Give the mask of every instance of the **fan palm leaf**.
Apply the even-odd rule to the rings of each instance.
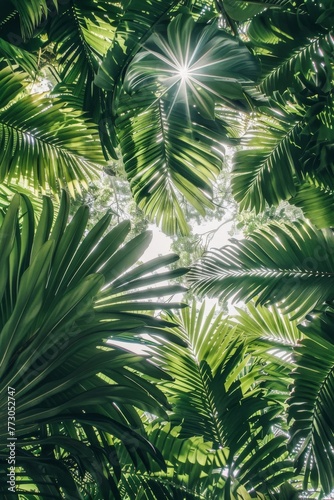
[[[302,317],[313,309],[334,298],[332,283],[334,274],[333,245],[333,236],[331,230],[318,230],[309,224],[301,222],[297,222],[293,224],[271,224],[253,232],[249,238],[240,241],[232,240],[231,244],[219,250],[214,250],[206,254],[201,263],[190,272],[189,279],[196,291],[227,299],[248,301],[256,297],[257,304],[266,305],[277,304],[284,313],[293,313],[295,317]]]
[[[103,498],[112,491],[115,498],[120,498],[117,486],[120,466],[113,452],[115,442],[125,447],[133,463],[140,462],[149,468],[148,454],[163,467],[162,455],[148,442],[139,414],[138,409],[165,417],[168,404],[165,395],[151,382],[168,376],[147,359],[116,345],[115,340],[139,341],[141,333],[163,336],[169,334],[161,328],[166,324],[147,313],[158,308],[171,307],[176,305],[147,301],[155,294],[144,278],[152,271],[157,272],[154,283],[159,281],[159,269],[174,260],[175,256],[161,257],[136,269],[130,270],[150,242],[150,235],[146,233],[121,246],[130,229],[128,222],[124,222],[103,237],[111,218],[107,214],[83,239],[88,215],[87,207],[80,207],[71,222],[67,223],[69,207],[68,198],[64,195],[56,219],[53,221],[53,207],[49,198],[45,198],[43,210],[35,229],[33,209],[28,198],[15,196],[2,220],[0,244],[0,252],[4,270],[0,279],[1,338],[1,387],[4,392],[11,386],[10,397],[17,402],[15,427],[16,465],[18,473],[17,491],[29,493],[29,484],[43,495],[61,499],[63,494],[83,499],[81,485],[88,473]],[[7,410],[5,398],[1,406],[1,460],[7,462],[7,445],[8,430],[4,414]],[[155,297],[181,291],[182,286],[158,287]],[[161,281],[180,275],[180,271],[164,271],[161,276]],[[115,343],[107,343],[110,337]]]
[[[121,83],[125,69],[134,55],[140,49],[142,44],[151,34],[155,25],[166,18],[169,11],[173,9],[180,1],[175,0],[167,5],[160,1],[139,0],[130,0],[124,8],[122,18],[118,24],[112,44],[98,72],[95,82],[98,86],[111,93],[112,98],[115,98],[116,86]],[[125,39],[127,43],[124,44]]]
[[[235,106],[241,111],[247,110],[253,98],[252,88],[258,72],[257,62],[245,46],[217,28],[216,23],[203,27],[202,23],[196,23],[190,15],[179,14],[169,23],[161,24],[160,30],[149,37],[142,48],[133,58],[126,69],[123,85],[114,104],[114,113],[116,117],[116,134],[120,144],[126,170],[136,202],[150,218],[160,224],[164,231],[171,233],[180,232],[184,234],[188,231],[181,204],[182,197],[202,213],[205,205],[211,207],[212,182],[221,168],[222,141],[230,135],[235,136],[235,119],[229,128],[228,109],[224,119],[215,118],[215,105],[219,103],[219,115],[224,117],[224,109],[229,106]]]
[[[258,77],[259,68],[256,60],[245,46],[239,41],[218,28],[216,23],[204,26],[199,22],[195,23],[191,15],[179,14],[168,25],[166,31],[161,28],[159,33],[155,33],[146,41],[142,50],[134,56],[126,72],[124,83],[125,90],[131,93],[151,85],[160,91],[169,102],[171,109],[175,102],[186,102],[189,107],[195,106],[201,115],[213,120],[215,103],[224,103],[232,106],[236,109],[248,109],[248,104],[244,97],[251,99],[251,95],[247,96],[247,86],[251,89]]]
[[[145,40],[151,35],[154,28],[160,22],[168,17],[169,12],[175,8],[180,3],[180,0],[174,0],[167,5],[160,0],[151,1],[149,0],[131,0],[123,6],[123,16],[118,22],[112,43],[99,68],[95,81],[95,85],[107,92],[106,108],[101,123],[101,130],[103,138],[103,145],[108,153],[113,158],[118,159],[117,147],[119,142],[117,136],[114,126],[115,117],[117,112],[119,98],[122,93],[122,88],[124,75],[129,63],[141,47]]]

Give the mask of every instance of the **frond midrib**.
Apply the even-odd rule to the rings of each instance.
[[[243,191],[243,200],[248,196],[252,196],[251,191],[255,188],[257,184],[261,183],[262,179],[263,173],[266,169],[270,169],[270,165],[269,165],[271,157],[273,157],[278,149],[283,145],[287,143],[290,144],[290,140],[294,135],[298,133],[298,128],[302,127],[305,120],[303,116],[301,119],[293,123],[287,132],[282,136],[273,149],[271,149],[265,154],[265,158],[263,160],[259,165],[256,170],[256,175],[252,177],[251,181],[248,186],[247,190]],[[248,147],[250,151],[254,151],[259,150],[259,146],[252,147]],[[295,165],[291,165],[292,169],[292,174],[296,172]],[[243,173],[238,172],[235,176],[244,175],[244,171]]]
[[[209,411],[211,412],[211,416],[207,414],[208,421],[211,421],[213,430],[216,436],[212,436],[220,446],[223,446],[224,437],[221,431],[220,426],[220,420],[216,417],[217,410],[214,405],[214,402],[212,396],[212,392],[203,378],[198,357],[193,344],[189,335],[187,331],[186,341],[188,344],[188,348],[191,352],[192,358],[197,368],[197,370],[200,380],[202,386],[204,390],[204,394],[201,394],[201,399],[206,402],[209,407]]]
[[[325,271],[320,271],[304,270],[278,269],[277,270],[266,268],[267,269],[246,270],[237,271],[231,270],[232,271],[227,270],[216,277],[218,278],[233,277],[240,277],[240,278],[257,276],[266,278],[275,277],[275,278],[291,276],[292,277],[300,277],[309,276],[329,278],[334,278],[334,273],[329,272]],[[204,272],[200,270],[196,272],[198,276],[203,276]],[[211,276],[208,277],[211,279]]]
[[[275,75],[279,73],[284,67],[289,65],[292,63],[309,50],[311,46],[317,44],[321,40],[325,40],[331,34],[327,32],[323,34],[321,34],[316,37],[306,45],[304,45],[291,54],[290,53],[289,59],[285,60],[281,63],[275,66],[275,68],[268,73],[264,78],[260,85],[261,90],[265,92],[266,90],[267,81]]]
[[[14,130],[20,134],[28,136],[33,141],[37,141],[44,144],[49,148],[59,151],[59,155],[64,156],[64,155],[73,158],[77,161],[78,160],[83,161],[86,163],[98,165],[99,163],[93,161],[88,159],[82,154],[80,154],[52,142],[48,142],[48,141],[38,136],[33,135],[32,133],[27,130],[18,127],[6,122],[6,121],[1,120],[1,114],[0,116],[0,126],[6,127],[10,130]]]
[[[81,41],[84,52],[85,53],[87,62],[90,67],[91,71],[95,74],[94,64],[93,64],[91,55],[88,48],[88,45],[84,36],[81,25],[79,17],[77,13],[77,11],[76,7],[73,3],[70,7],[71,12],[73,13],[73,17],[75,21],[75,25],[76,25],[79,38]]]

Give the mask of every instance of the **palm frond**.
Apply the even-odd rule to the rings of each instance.
[[[28,188],[22,186],[14,179],[12,183],[2,183],[0,186],[0,208],[3,212],[7,209],[13,197],[17,193],[27,196],[29,198],[34,210],[34,214],[36,221],[40,217],[43,207],[43,201],[39,194],[34,194],[32,190]],[[57,210],[57,204],[55,200],[53,202],[55,210]]]
[[[257,213],[264,210],[266,203],[270,205],[278,205],[280,201],[288,199],[296,194],[295,179],[300,176],[301,168],[300,136],[304,126],[305,120],[304,112],[296,107],[288,112],[282,108],[275,110],[267,110],[269,114],[263,114],[255,117],[242,141],[243,148],[235,154],[232,176],[232,189],[235,199],[240,205],[240,209],[254,209]]]
[[[180,291],[180,287],[158,287],[155,292],[146,282],[152,269],[156,272],[154,283],[159,282],[159,270],[171,261],[171,255],[130,270],[150,242],[150,235],[146,233],[121,246],[130,229],[129,222],[124,222],[105,235],[110,219],[108,214],[84,237],[88,214],[87,207],[81,207],[68,224],[69,201],[65,194],[54,221],[51,199],[45,198],[42,212],[35,229],[34,212],[28,197],[16,195],[2,218],[0,252],[4,270],[0,280],[1,391],[11,387],[19,405],[16,409],[16,462],[22,482],[18,483],[18,491],[26,491],[25,484],[29,484],[40,493],[59,498],[64,494],[80,498],[85,475],[89,474],[98,489],[97,495],[103,498],[111,490],[116,498],[120,498],[117,487],[120,465],[114,451],[114,443],[121,443],[134,465],[139,461],[149,469],[149,456],[163,468],[163,457],[147,440],[138,409],[166,418],[167,399],[151,381],[169,377],[147,359],[108,342],[108,338],[136,342],[144,332],[168,338],[162,327],[167,324],[147,314],[149,310],[164,309],[163,301],[149,302],[150,298]],[[6,457],[8,432],[3,413],[8,409],[1,405],[1,458]],[[172,278],[175,273],[161,273],[161,280]]]
[[[280,348],[287,351],[292,352],[293,347],[297,346],[299,342],[303,337],[297,326],[297,322],[286,315],[283,316],[276,307],[272,306],[265,308],[259,305],[257,306],[251,302],[247,306],[247,310],[237,309],[237,315],[231,317],[231,323],[237,326],[238,330],[242,330],[247,338],[253,346],[254,341],[263,342],[267,348],[272,347]]]
[[[61,187],[66,186],[74,197],[75,190],[80,192],[80,185],[87,186],[87,180],[95,176],[104,160],[96,126],[92,124],[82,112],[73,107],[73,98],[67,101],[66,96],[53,97],[42,94],[35,94],[22,96],[22,91],[26,83],[24,74],[12,73],[9,69],[5,69],[0,72],[0,88],[2,89],[0,103],[0,140],[1,144],[0,167],[0,180],[18,178],[32,184],[35,189],[50,190],[57,193]]]
[[[221,313],[214,317],[214,308],[206,314],[204,305],[197,311],[194,303],[191,308],[182,311],[178,317],[174,315],[169,318],[179,326],[174,330],[188,345],[188,349],[165,342],[154,348],[155,356],[160,366],[173,377],[173,382],[167,382],[162,385],[173,406],[173,413],[170,418],[172,423],[181,426],[180,437],[203,436],[205,441],[211,441],[213,448],[222,452],[224,461],[220,464],[223,478],[227,479],[225,487],[229,494],[237,493],[240,487],[266,493],[292,475],[291,464],[285,460],[287,456],[285,437],[281,436],[274,437],[271,432],[271,426],[279,423],[281,406],[268,399],[258,383],[262,377],[260,365],[254,363],[246,345],[227,321],[224,321]]]
[[[293,320],[287,315],[283,316],[277,308],[272,306],[266,308],[249,302],[246,309],[238,309],[236,315],[230,318],[231,325],[236,328],[236,334],[242,337],[247,344],[247,350],[261,366],[262,379],[261,386],[265,391],[267,396],[271,401],[271,405],[277,405],[277,410],[283,417],[275,429],[278,434],[288,436],[288,428],[286,414],[286,401],[290,393],[290,388],[292,384],[291,372],[295,368],[294,357],[294,349],[304,337],[297,327],[297,321]]]
[[[187,125],[184,121],[184,107],[175,107],[169,116],[164,101],[156,100],[154,96],[139,96],[135,99],[127,99],[125,112],[121,109],[116,124],[124,158],[125,168],[135,200],[151,220],[155,220],[165,232],[172,234],[179,232],[185,235],[189,229],[181,205],[182,196],[200,212],[204,212],[203,206],[211,206],[212,187],[210,183],[219,172],[221,163],[218,152],[221,148],[218,133],[209,132],[198,113],[192,113],[192,121]]]
[[[21,47],[9,42],[3,38],[0,38],[0,58],[2,58],[6,61],[8,65],[18,66],[24,71],[28,73],[33,76],[37,74],[37,57],[33,54]]]
[[[304,214],[316,227],[321,228],[334,227],[334,199],[333,192],[328,189],[324,189],[321,185],[306,181],[297,187],[296,194],[288,201],[292,204],[302,209]]]
[[[150,36],[155,25],[166,19],[168,12],[181,2],[175,0],[167,5],[163,1],[135,0],[130,0],[124,8],[122,18],[118,24],[112,44],[100,68],[95,81],[96,85],[114,94],[115,88],[124,76],[124,70],[136,52],[140,49],[143,42]],[[123,43],[126,39],[126,45]]]
[[[264,10],[273,3],[279,3],[277,2],[256,2],[240,0],[224,0],[223,5],[226,12],[229,17],[236,21],[240,22],[244,22],[258,14]]]
[[[323,64],[328,64],[328,57],[333,51],[333,40],[329,30],[315,20],[323,14],[325,7],[317,4],[307,12],[307,3],[302,2],[302,9],[288,4],[286,11],[269,9],[253,18],[247,32],[250,39],[261,60],[263,72],[261,84],[262,90],[269,95],[276,91],[282,92],[293,85],[299,87],[302,81],[314,77]]]
[[[90,115],[98,121],[104,99],[104,94],[93,82],[103,58],[112,41],[115,27],[122,11],[120,6],[109,0],[105,0],[97,3],[92,1],[81,2],[73,0],[60,5],[59,14],[53,18],[48,28],[49,41],[56,44],[57,60],[62,82],[69,85],[75,84],[74,88],[77,96],[84,95],[84,109],[90,112]]]
[[[149,86],[154,87],[157,94],[162,94],[172,107],[174,103],[185,102],[190,107],[195,106],[200,114],[205,118],[214,119],[214,108],[217,103],[229,105],[235,109],[249,110],[248,101],[252,95],[251,90],[259,76],[259,67],[257,61],[246,47],[242,43],[218,28],[215,22],[203,26],[200,22],[196,23],[190,14],[179,14],[165,26],[163,26],[146,41],[142,50],[136,54],[127,69],[124,81],[124,87],[127,92],[132,93]]]
[[[22,0],[11,0],[11,4],[13,5],[17,12],[19,16],[22,36],[26,39],[31,37],[33,35],[34,31],[43,20],[49,16],[50,10],[56,11],[58,7],[58,0],[31,0],[30,2],[26,2]]]
[[[334,467],[334,422],[333,418],[334,412],[334,399],[333,395],[334,377],[333,334],[334,318],[333,311],[312,316],[308,321],[299,327],[305,337],[295,351],[295,357],[296,367],[292,375],[294,382],[294,389],[288,401],[289,407],[289,416],[291,420],[291,447],[297,454],[296,464],[298,469],[304,471],[304,486],[306,490],[310,482],[313,488],[321,487],[323,495],[330,495],[334,487],[333,471]]]
[[[297,222],[293,224],[271,224],[254,232],[248,239],[238,241],[232,239],[231,244],[221,249],[208,252],[200,264],[189,273],[189,280],[197,292],[228,299],[249,301],[253,298],[257,298],[257,304],[266,305],[277,304],[284,313],[293,313],[295,317],[302,317],[316,307],[334,298],[334,294],[332,285],[334,274],[334,242],[332,232],[328,230],[318,230],[307,223]]]
[[[95,85],[107,92],[106,108],[103,117],[101,129],[103,140],[103,146],[111,157],[117,159],[118,157],[117,150],[118,140],[114,126],[114,121],[118,106],[118,100],[122,92],[122,86],[125,73],[130,62],[147,38],[152,34],[154,27],[167,18],[170,11],[174,9],[180,2],[180,0],[174,0],[167,5],[160,0],[154,0],[153,2],[149,0],[130,0],[123,8],[123,15],[118,23],[111,46],[105,56],[94,81]]]
[[[221,162],[222,141],[229,141],[229,133],[235,138],[235,117],[228,123],[229,114],[224,112],[226,108],[235,106],[239,111],[247,111],[255,93],[251,92],[259,71],[257,62],[247,48],[221,30],[213,23],[200,30],[201,24],[195,22],[190,15],[179,14],[169,23],[164,25],[146,41],[143,48],[135,55],[127,68],[124,80],[124,89],[127,93],[119,96],[113,112],[117,113],[116,131],[124,158],[125,167],[136,201],[149,217],[160,223],[165,231],[187,233],[187,228],[179,198],[183,197],[202,214],[204,205],[209,207],[212,189],[210,181],[219,173]],[[222,119],[215,116],[215,105],[219,105],[218,115],[223,115]]]
[[[132,467],[125,467],[121,478],[120,489],[124,499],[131,499],[155,500],[161,498],[172,500],[177,499],[197,500],[214,499],[219,495],[223,495],[225,480],[221,477],[220,469],[223,459],[222,450],[212,450],[212,443],[204,441],[202,437],[183,438],[179,437],[180,427],[172,427],[170,423],[166,424],[156,421],[146,428],[150,441],[156,448],[162,450],[164,458],[167,464],[167,471],[153,470],[149,474],[144,470],[137,471]]]

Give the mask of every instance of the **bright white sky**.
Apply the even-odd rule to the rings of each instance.
[[[231,237],[229,233],[233,227],[233,222],[229,222],[223,225],[221,221],[214,220],[197,225],[196,223],[193,227],[193,233],[199,235],[203,235],[204,240],[205,240],[209,231],[214,231],[218,228],[208,245],[208,249],[219,248],[226,245]],[[143,255],[140,260],[146,262],[161,255],[165,255],[171,252],[171,248],[172,239],[164,234],[155,225],[150,225],[149,229],[153,231],[153,237],[150,245]]]

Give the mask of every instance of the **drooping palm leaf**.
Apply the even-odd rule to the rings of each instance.
[[[48,28],[49,41],[56,44],[57,61],[62,81],[67,84],[75,84],[74,88],[77,96],[84,95],[84,109],[89,111],[96,121],[99,119],[104,99],[103,92],[93,82],[104,55],[111,44],[115,28],[122,11],[121,6],[109,0],[105,0],[97,3],[90,0],[80,1],[70,0],[60,6],[58,15],[53,18]]]
[[[63,494],[81,498],[84,479],[88,473],[98,489],[97,495],[104,498],[111,490],[115,498],[120,498],[117,487],[120,467],[113,454],[113,442],[119,442],[126,448],[133,463],[140,462],[149,467],[148,454],[163,467],[162,455],[148,442],[136,408],[165,417],[167,404],[164,394],[150,381],[166,377],[161,370],[144,358],[107,342],[110,337],[135,341],[144,331],[160,337],[169,334],[160,328],[166,324],[144,312],[165,307],[162,302],[151,302],[146,299],[180,291],[180,286],[160,287],[154,292],[148,284],[151,270],[157,271],[153,284],[159,281],[159,269],[172,261],[171,256],[143,265],[137,269],[129,270],[147,247],[151,237],[146,233],[121,246],[129,230],[129,222],[124,222],[105,235],[111,217],[107,215],[83,238],[88,216],[87,207],[81,207],[68,225],[69,200],[64,196],[55,221],[51,200],[45,197],[43,210],[35,229],[33,210],[28,198],[16,196],[2,219],[0,245],[0,254],[3,262],[0,285],[1,333],[1,391],[7,391],[8,386],[13,387],[18,405],[16,409],[16,462],[22,481],[18,479],[18,490],[27,491],[25,484],[32,485],[43,495],[61,498]],[[1,460],[6,460],[8,429],[4,414],[7,410],[7,400],[3,399],[1,405]],[[162,272],[161,281],[181,274],[173,272]]]
[[[10,0],[10,2],[13,6],[19,16],[22,36],[25,38],[30,38],[35,30],[48,16],[52,9],[53,13],[58,9],[58,0],[31,0],[30,2],[26,2],[23,0]]]
[[[203,206],[211,206],[212,187],[210,181],[219,173],[221,161],[219,154],[221,149],[218,132],[209,131],[198,113],[192,112],[192,122],[186,125],[184,121],[184,108],[179,106],[174,108],[169,117],[164,101],[158,100],[152,94],[147,96],[140,95],[135,99],[127,99],[125,114],[120,108],[120,115],[116,123],[124,159],[125,168],[128,176],[135,200],[151,220],[155,220],[165,232],[172,234],[179,232],[186,235],[189,230],[181,205],[182,196],[200,212],[204,211]],[[129,103],[133,104],[130,112]],[[212,150],[215,145],[218,151]]]
[[[258,304],[264,305],[277,304],[284,313],[293,313],[294,317],[302,317],[310,311],[324,302],[334,298],[334,289],[332,285],[334,276],[334,240],[331,230],[318,230],[307,223],[297,222],[293,224],[271,224],[264,228],[257,230],[247,239],[238,241],[232,239],[231,244],[221,249],[208,252],[201,262],[189,273],[189,279],[196,291],[214,296],[248,301],[256,297]]]
[[[291,447],[297,454],[296,464],[298,469],[304,471],[304,488],[307,489],[310,483],[313,488],[321,487],[323,494],[328,496],[333,491],[334,485],[333,471],[334,467],[334,394],[333,390],[334,384],[333,328],[334,324],[334,313],[330,311],[309,318],[308,322],[299,327],[306,337],[295,350],[295,361],[297,366],[292,375],[294,382],[294,388],[289,401],[289,416],[291,420]]]
[[[333,103],[331,97],[327,96],[306,100],[306,104],[300,99],[288,94],[280,95],[275,93],[275,98],[271,100],[272,108],[264,108],[262,114],[255,115],[241,142],[243,149],[235,153],[232,182],[233,194],[241,209],[253,209],[257,212],[264,211],[267,202],[270,206],[278,205],[280,201],[287,200],[303,209],[306,217],[314,217],[310,220],[320,227],[326,227],[326,220],[323,212],[326,206],[330,206],[330,192],[334,187],[332,178],[333,174],[332,150],[334,141],[333,128]],[[319,215],[314,205],[317,190],[318,195]],[[312,191],[310,184],[314,184]]]
[[[328,57],[333,51],[333,41],[329,29],[321,22],[320,17],[325,21],[326,5],[317,2],[312,5],[307,2],[302,1],[297,5],[287,2],[285,8],[269,9],[253,18],[247,31],[252,44],[259,55],[261,60],[263,71],[261,86],[262,90],[270,95],[274,91],[283,91],[293,85],[300,86],[300,80],[309,79],[318,72],[317,78],[321,78],[321,66],[323,72],[325,67],[329,64]]]
[[[244,150],[236,154],[233,182],[233,192],[242,209],[253,208],[257,211],[264,211],[265,203],[276,205],[282,200],[293,199],[306,174],[317,184],[321,184],[324,192],[329,189],[333,190],[333,165],[331,160],[333,144],[333,101],[332,97],[333,81],[332,54],[333,54],[332,19],[328,14],[328,3],[311,3],[302,1],[293,4],[289,2],[269,2],[269,7],[263,12],[252,17],[247,30],[251,45],[261,61],[262,71],[260,89],[270,97],[271,109],[260,109],[243,141]],[[245,2],[246,9],[259,6],[268,7],[266,2],[258,2],[254,4]],[[305,208],[310,202],[309,197],[306,193]],[[299,204],[303,204],[303,199],[299,196]]]
[[[37,72],[37,57],[26,50],[20,46],[16,46],[12,43],[3,38],[0,38],[0,59],[2,58],[10,65],[16,66],[17,65],[32,76],[35,76]]]
[[[255,117],[242,141],[243,149],[237,152],[235,156],[232,177],[232,188],[235,199],[240,205],[240,209],[253,209],[257,212],[263,211],[266,203],[270,205],[278,205],[280,201],[288,199],[296,193],[295,180],[301,175],[300,146],[301,139],[300,135],[303,129],[305,122],[304,110],[296,107],[286,110],[281,107],[276,110],[267,109],[267,113]]]
[[[282,315],[276,307],[271,306],[267,308],[249,302],[246,310],[241,309],[237,309],[237,315],[231,317],[231,323],[237,326],[237,329],[243,331],[247,339],[251,341],[250,349],[253,345],[254,341],[261,343],[268,348],[277,347],[292,353],[292,348],[298,345],[298,343],[303,337],[297,326],[297,322],[286,315]]]
[[[104,160],[96,126],[92,124],[80,110],[73,107],[73,97],[68,104],[65,96],[52,97],[41,94],[35,94],[22,96],[22,92],[26,84],[25,75],[20,73],[14,73],[8,68],[0,71],[0,88],[1,92],[0,105],[0,141],[1,145],[0,166],[0,180],[17,178],[24,181],[35,189],[50,190],[57,193],[62,186],[67,186],[72,195],[80,189],[80,184],[86,187],[88,179],[97,174],[99,164],[103,164]]]

